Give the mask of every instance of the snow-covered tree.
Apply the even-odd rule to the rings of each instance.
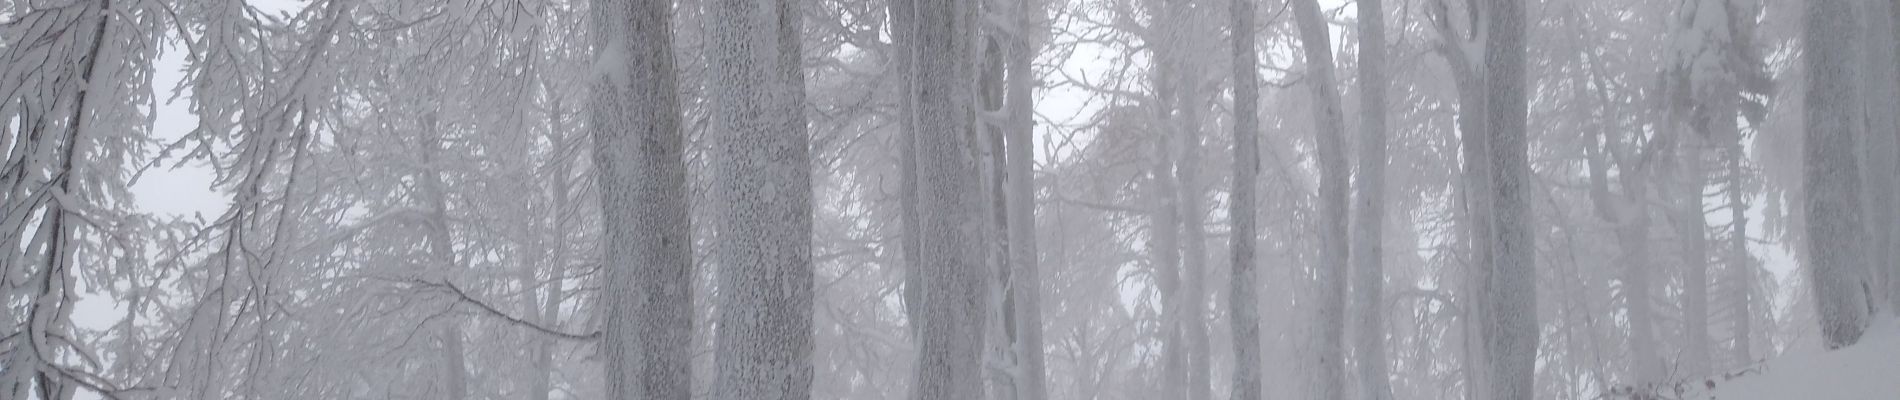
[[[1852,345],[1859,339],[1867,323],[1868,306],[1865,300],[1866,247],[1864,212],[1861,194],[1860,164],[1855,156],[1856,145],[1859,83],[1855,72],[1860,52],[1851,47],[1858,18],[1852,4],[1840,2],[1818,2],[1807,5],[1803,35],[1805,67],[1808,73],[1802,114],[1806,125],[1802,141],[1805,147],[1803,211],[1807,219],[1806,267],[1811,278],[1824,344],[1829,350]]]
[[[790,1],[716,0],[708,3],[708,62],[710,66],[710,135],[716,145],[709,154],[713,197],[718,200],[711,225],[714,231],[713,256],[718,265],[715,374],[711,397],[719,399],[803,399],[811,397],[813,339],[812,192],[801,48],[803,11]]]
[[[608,399],[687,399],[691,397],[690,347],[693,324],[693,266],[684,153],[686,140],[682,129],[670,26],[672,9],[667,2],[637,1],[598,1],[591,8],[597,73],[591,86],[589,120],[594,142],[593,156],[602,209],[605,278],[602,287],[605,320],[600,337]],[[740,264],[731,268],[767,269],[772,265]],[[728,129],[745,129],[744,125],[733,123]],[[800,265],[779,268],[797,272]],[[754,179],[736,175],[733,180]],[[733,132],[761,135],[765,132]]]

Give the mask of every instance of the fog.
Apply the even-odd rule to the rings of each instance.
[[[1752,399],[1765,393],[1804,393],[1820,398],[1900,397],[1900,383],[1859,378],[1900,364],[1900,159],[1900,5],[1888,1],[1636,0],[542,0],[420,2],[403,0],[0,0],[0,400],[147,399],[1076,399]]]

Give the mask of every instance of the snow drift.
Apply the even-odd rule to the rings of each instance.
[[[1716,387],[1712,398],[1723,400],[1773,400],[1796,399],[1824,400],[1900,399],[1900,321],[1888,317],[1869,329],[1857,344],[1834,351],[1814,350],[1790,353],[1763,366],[1760,374],[1740,377]]]

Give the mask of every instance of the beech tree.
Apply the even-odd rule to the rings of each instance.
[[[591,20],[596,61],[604,71],[593,79],[590,116],[606,246],[603,302],[608,308],[600,344],[603,350],[608,399],[687,399],[691,397],[690,344],[692,329],[692,253],[688,216],[684,136],[681,126],[670,26],[671,7],[664,1],[604,1],[593,4]],[[726,268],[770,269],[775,266],[741,264]],[[730,121],[727,129],[742,130],[748,127]]]
[[[983,341],[983,283],[987,279],[984,213],[978,174],[980,159],[975,145],[980,133],[973,124],[975,102],[973,63],[958,62],[963,56],[976,54],[971,31],[977,14],[973,3],[946,0],[918,0],[914,3],[915,45],[909,49],[915,75],[911,92],[917,131],[911,151],[916,162],[919,218],[921,291],[917,326],[918,336],[915,399],[936,400],[979,398],[984,393],[979,360]]]
[[[1320,398],[1339,398],[1343,396],[1345,384],[1345,332],[1348,266],[1347,220],[1348,216],[1348,166],[1344,146],[1345,129],[1339,91],[1335,86],[1335,75],[1331,51],[1330,32],[1315,0],[1295,0],[1292,4],[1310,77],[1305,84],[1312,92],[1316,156],[1319,167],[1320,255],[1314,274],[1320,297],[1316,308],[1317,328],[1312,349],[1317,365],[1313,395]]]
[[[813,292],[810,154],[806,128],[801,43],[802,11],[789,1],[718,0],[708,4],[708,60],[710,71],[711,134],[720,151],[710,153],[714,196],[723,202],[715,206],[713,228],[717,236],[713,252],[718,263],[716,373],[711,396],[720,399],[809,399],[812,379],[812,311]]]
[[[1489,320],[1484,335],[1485,351],[1490,356],[1489,391],[1492,400],[1534,397],[1534,377],[1539,341],[1534,224],[1530,198],[1531,173],[1529,164],[1528,109],[1525,36],[1528,29],[1526,10],[1521,0],[1488,0],[1484,11],[1486,35],[1484,47],[1486,129],[1490,137],[1491,189],[1493,227],[1490,239],[1493,257],[1484,299],[1479,307],[1486,307]]]

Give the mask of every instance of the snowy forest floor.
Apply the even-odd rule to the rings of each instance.
[[[1688,396],[1692,399],[1706,398],[1724,400],[1855,400],[1900,399],[1900,319],[1884,318],[1872,326],[1856,345],[1834,351],[1808,350],[1791,352],[1762,366],[1759,374],[1749,374],[1718,385],[1711,397]]]

